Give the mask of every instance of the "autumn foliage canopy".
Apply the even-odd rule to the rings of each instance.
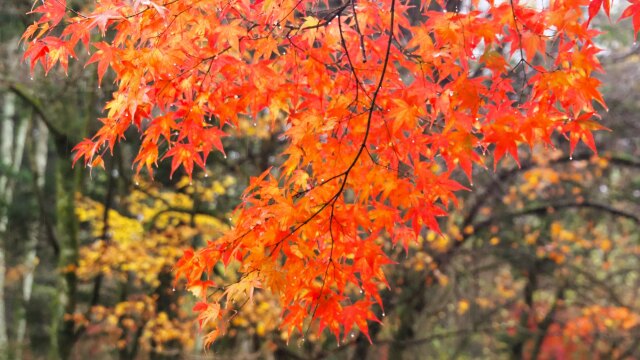
[[[106,106],[99,131],[75,147],[75,159],[95,168],[132,126],[141,133],[141,145],[133,166],[153,176],[154,167],[162,160],[170,161],[172,173],[180,168],[190,176],[216,152],[224,154],[223,137],[242,136],[248,124],[279,134],[284,143],[279,165],[252,179],[234,216],[234,228],[200,249],[186,251],[175,267],[177,278],[186,278],[187,288],[202,299],[195,307],[200,324],[209,328],[208,343],[224,332],[232,301],[262,288],[275,294],[283,307],[283,326],[289,333],[328,330],[340,339],[356,329],[367,336],[368,322],[379,321],[372,308],[383,305],[381,295],[387,284],[383,267],[392,262],[383,250],[386,242],[406,247],[427,231],[440,232],[438,220],[456,205],[456,192],[471,188],[473,168],[493,167],[507,155],[517,162],[519,145],[552,144],[557,137],[568,138],[571,153],[580,141],[596,151],[592,131],[602,129],[596,111],[606,109],[595,75],[601,70],[595,38],[599,33],[588,25],[601,8],[609,16],[610,0],[551,0],[547,2],[507,1],[450,1],[350,0],[342,1],[288,0],[97,0],[88,9],[75,10],[63,0],[39,0],[33,11],[38,18],[23,35],[32,72],[39,62],[46,73],[58,64],[66,72],[69,58],[88,51],[87,64],[97,64],[98,79],[114,79],[117,89]],[[217,284],[209,279],[215,265],[240,261],[242,277],[234,284]],[[640,27],[640,3],[633,0],[621,17],[632,17],[635,31]],[[461,184],[452,178],[459,170],[469,179]],[[488,154],[493,154],[494,164],[487,164]]]

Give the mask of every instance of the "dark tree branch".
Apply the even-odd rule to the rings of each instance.
[[[29,94],[28,90],[21,84],[17,83],[10,83],[8,88],[30,105],[36,112],[39,116],[40,120],[45,124],[53,138],[56,145],[56,149],[59,155],[67,156],[69,144],[75,144],[78,140],[69,138],[68,136],[58,129],[53,124],[45,108],[42,104],[39,99]]]

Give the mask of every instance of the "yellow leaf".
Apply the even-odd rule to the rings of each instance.
[[[312,16],[308,16],[304,18],[305,20],[301,26],[300,25],[301,29],[310,28],[318,26],[320,24],[320,20],[319,19]]]

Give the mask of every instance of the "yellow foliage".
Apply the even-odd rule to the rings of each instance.
[[[500,297],[508,300],[513,298],[517,295],[517,291],[514,287],[515,285],[512,276],[508,270],[503,269],[495,279],[496,285],[496,289]]]
[[[264,322],[259,322],[256,327],[256,331],[257,335],[262,336],[264,336],[266,332],[266,327]]]
[[[241,328],[245,328],[251,334],[254,330],[257,335],[262,336],[275,331],[278,327],[278,323],[281,316],[281,310],[277,302],[266,293],[262,291],[256,291],[252,301],[246,301],[239,302],[237,300],[234,304],[242,307],[242,311],[236,313],[232,320],[232,325]]]
[[[525,243],[529,245],[533,245],[536,243],[539,236],[539,231],[535,231],[537,232],[530,233],[526,235],[525,236]]]
[[[490,308],[494,305],[494,301],[490,299],[483,297],[475,299],[476,304],[481,308],[485,309]]]
[[[433,248],[441,252],[443,252],[448,248],[449,242],[449,237],[447,234],[437,235],[436,241],[432,244]]]
[[[602,169],[603,169],[607,168],[609,164],[609,160],[603,157],[598,157],[597,160],[597,165]]]
[[[437,269],[435,269],[433,273],[436,278],[438,282],[441,286],[447,286],[449,282],[449,277],[444,274],[443,274]]]
[[[458,301],[457,313],[460,315],[461,315],[467,312],[469,308],[469,301],[465,299]]]
[[[182,249],[189,245],[193,236],[205,233],[212,237],[226,229],[225,223],[215,217],[198,214],[194,216],[189,211],[193,206],[192,197],[184,193],[166,191],[162,192],[147,184],[142,184],[129,194],[126,211],[122,213],[114,209],[110,209],[108,215],[108,230],[104,232],[104,204],[86,197],[79,197],[76,213],[81,222],[89,226],[91,235],[97,239],[93,244],[81,248],[80,262],[78,269],[67,269],[76,272],[81,279],[90,279],[100,274],[111,276],[123,276],[128,272],[134,272],[144,282],[152,286],[159,286],[157,275],[171,267],[182,254]],[[214,194],[224,193],[225,187],[233,185],[235,181],[228,176],[220,180],[216,180],[210,190]],[[184,178],[178,182],[178,186],[190,186],[190,179]],[[184,211],[168,211],[174,209],[184,209]],[[193,217],[194,227],[189,226]]]
[[[601,249],[605,252],[609,252],[612,248],[612,244],[611,240],[607,239],[603,239],[599,244],[600,249]]]
[[[169,346],[193,347],[195,338],[193,321],[186,318],[192,314],[179,307],[172,308],[171,315],[164,312],[156,313],[157,290],[166,291],[166,282],[161,285],[160,274],[166,276],[179,257],[183,256],[183,249],[191,245],[194,237],[205,234],[209,237],[215,237],[227,228],[226,221],[209,215],[192,213],[195,195],[202,201],[213,201],[235,183],[235,179],[229,175],[218,179],[207,179],[211,186],[204,186],[200,181],[193,186],[188,178],[179,180],[178,185],[183,187],[182,191],[161,191],[155,184],[142,183],[131,191],[120,203],[121,207],[109,209],[106,232],[104,219],[105,211],[104,204],[88,197],[77,195],[76,212],[84,234],[94,240],[81,247],[78,266],[63,269],[67,271],[75,271],[80,281],[92,281],[99,275],[103,275],[105,284],[127,283],[138,288],[128,298],[112,306],[93,306],[88,313],[88,319],[72,318],[77,323],[84,321],[101,325],[99,330],[109,337],[111,346],[127,346],[126,340],[119,339],[123,331],[135,331],[142,328],[141,344],[148,349],[153,343],[156,350]],[[193,306],[182,299],[175,302],[188,309]],[[277,318],[273,314],[271,324],[277,324]],[[271,331],[271,327],[265,327],[265,331]]]
[[[459,241],[463,239],[462,232],[461,234],[461,229],[457,226],[452,224],[448,230],[448,233],[452,239],[458,240]],[[470,227],[471,231],[473,230],[472,226],[471,228]],[[467,229],[465,228],[464,230],[466,231]]]
[[[183,321],[176,319],[170,319],[165,312],[159,312],[155,318],[150,319],[146,325],[142,337],[147,346],[152,338],[157,347],[172,341],[177,341],[187,347],[192,346],[194,342],[192,329],[193,325],[190,321]]]

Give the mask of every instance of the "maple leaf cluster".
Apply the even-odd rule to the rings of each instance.
[[[252,180],[234,217],[235,227],[200,250],[187,250],[175,269],[203,299],[196,307],[201,325],[224,322],[229,315],[225,302],[240,292],[250,296],[257,287],[276,293],[284,310],[283,325],[289,332],[312,325],[316,331],[330,330],[338,339],[355,328],[368,337],[367,321],[379,321],[371,306],[383,306],[380,292],[388,285],[382,268],[391,262],[383,250],[385,238],[404,247],[424,234],[425,228],[440,233],[439,221],[456,202],[456,192],[466,188],[451,177],[460,168],[472,182],[473,165],[485,167],[486,152],[494,154],[494,165],[508,153],[517,163],[519,145],[551,144],[555,133],[569,138],[572,153],[579,140],[595,151],[592,131],[600,129],[595,102],[605,107],[594,73],[601,71],[594,39],[599,32],[588,26],[601,7],[609,14],[610,0],[553,0],[543,7],[516,0],[499,2],[474,0],[448,8],[445,1],[420,2],[416,7],[398,0],[350,0],[340,3],[314,0],[100,0],[84,11],[71,10],[64,0],[45,0],[32,11],[40,16],[23,34],[32,71],[39,62],[47,73],[58,63],[66,72],[69,60],[80,45],[93,53],[86,63],[96,63],[100,82],[110,68],[117,87],[106,107],[100,131],[75,147],[75,160],[93,166],[102,165],[102,157],[134,126],[141,134],[141,146],[134,163],[139,172],[145,168],[151,176],[159,160],[170,159],[172,173],[181,167],[190,177],[196,166],[202,168],[213,151],[224,153],[222,138],[230,134],[240,135],[240,121],[248,118],[255,125],[281,133],[286,142],[282,164]],[[235,260],[241,261],[242,278],[221,293],[206,294],[215,284],[207,278],[216,264]],[[636,32],[640,26],[638,6],[634,1],[621,16],[632,17]],[[212,340],[225,329],[221,324],[206,340]]]

